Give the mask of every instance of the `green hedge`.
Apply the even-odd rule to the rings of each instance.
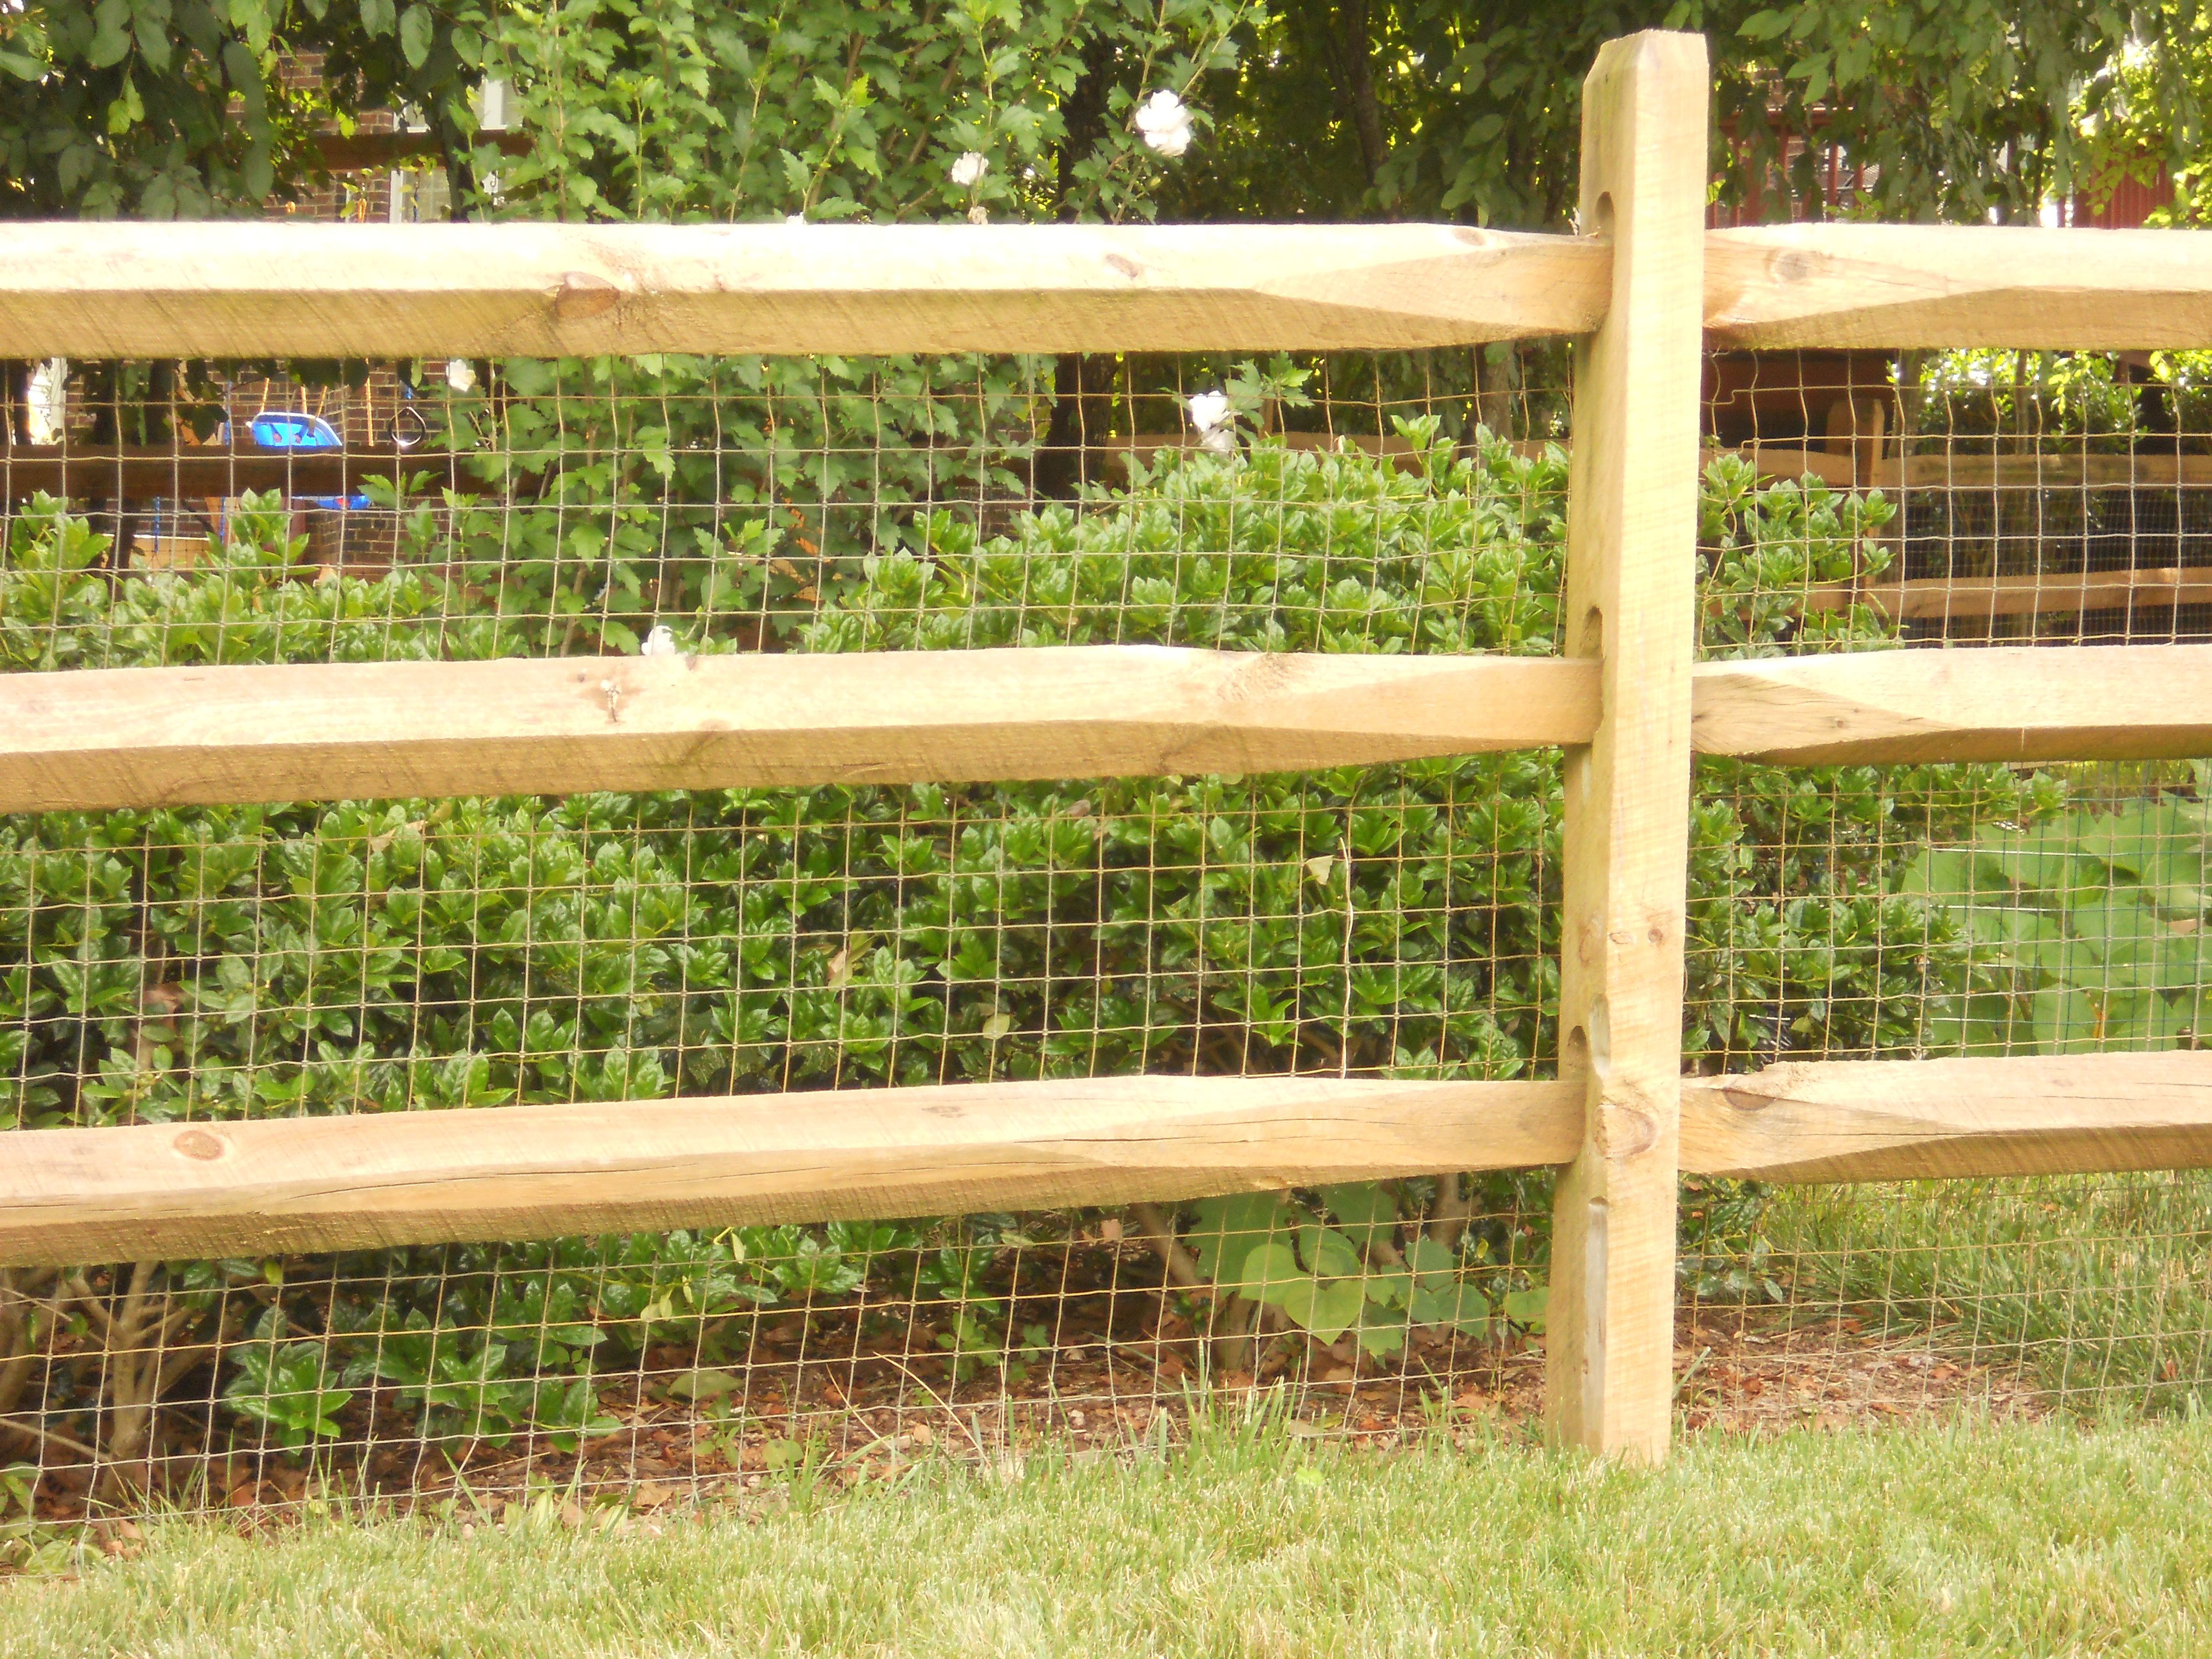
[[[1559,758],[1541,751],[1274,776],[197,808],[14,818],[0,832],[0,1055],[18,1125],[145,1121],[1151,1071],[1508,1077],[1546,1071],[1554,1049]],[[559,520],[459,499],[411,513],[406,561],[379,580],[303,570],[273,501],[244,514],[210,568],[119,579],[101,567],[105,541],[50,502],[15,520],[0,587],[0,646],[12,666],[484,656],[562,648],[562,596],[601,641],[611,606],[708,652],[759,639],[803,652],[1121,641],[1309,651],[1554,651],[1566,469],[1488,441],[1468,455],[1413,422],[1409,465],[1257,445],[1237,455],[1169,457],[1122,492],[1009,519],[996,535],[947,514],[915,517],[843,583],[800,599],[772,575],[788,551],[772,522],[739,523],[654,579],[612,538],[532,562],[501,551],[560,539]],[[233,1405],[295,1442],[331,1432],[342,1394],[378,1376],[433,1431],[503,1435],[530,1421],[573,1434],[592,1421],[592,1369],[657,1342],[708,1343],[728,1316],[781,1299],[844,1296],[868,1273],[901,1292],[950,1298],[951,1366],[1020,1363],[988,1284],[1006,1217],[908,1227],[679,1234],[489,1249],[400,1251],[325,1264],[177,1263],[161,1273],[204,1340],[255,1334],[222,1362]],[[1705,761],[1694,810],[1687,1048],[1700,1066],[1923,1048],[1978,985],[1948,913],[1892,883],[1925,840],[2045,811],[2044,786],[1997,767],[1778,769]],[[1391,1351],[1411,1321],[1474,1325],[1540,1281],[1542,1253],[1469,1230],[1407,1279],[1319,1308],[1345,1247],[1378,1273],[1438,1192],[1413,1182],[1307,1197],[1267,1219],[1334,1222],[1250,1288],[1316,1335]],[[1888,509],[1806,483],[1759,487],[1741,462],[1719,460],[1704,480],[1707,651],[1747,653],[1883,643],[1872,612],[1828,615],[1801,631],[1787,595],[1848,574],[1854,544]],[[46,1408],[87,1413],[104,1387],[97,1348],[52,1329]],[[1214,1206],[1200,1231],[1246,1224]]]

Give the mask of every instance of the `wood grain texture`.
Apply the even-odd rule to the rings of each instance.
[[[2068,447],[2055,453],[2018,454],[1977,454],[1966,446],[1931,453],[1891,458],[1879,464],[1870,482],[1882,488],[2020,491],[2085,489],[2154,489],[2212,483],[2212,456],[2141,453],[2103,453],[2089,452],[2075,438]]]
[[[1919,579],[1899,582],[1822,585],[1808,590],[1805,607],[1811,611],[1838,611],[1862,603],[1893,620],[1925,620],[2021,615],[2068,615],[2090,611],[2212,604],[2212,568],[2167,566],[2117,571]]]
[[[2212,232],[1807,223],[1715,231],[1708,238],[1705,264],[1705,321],[1716,344],[1732,347],[1973,347],[2100,350],[2212,346]]]
[[[1899,456],[1893,453],[1866,466],[1852,455],[1832,453],[1793,443],[1747,443],[1731,451],[1753,462],[1762,477],[1796,479],[1809,473],[1836,488],[2023,492],[2063,489],[2154,489],[2212,483],[2212,455],[2091,453],[2075,446],[2051,453],[1990,454],[1975,453],[1964,443],[1932,453]],[[1983,436],[1967,442],[1988,443]]]
[[[2212,1052],[2166,1052],[2050,1057],[1783,1063],[1747,1077],[1688,1079],[1683,1088],[1681,1156],[1686,1170],[1778,1182],[1869,1181],[1929,1177],[1984,1176],[2212,1166]]]
[[[665,351],[865,352],[1407,349],[1591,329],[1610,292],[1607,249],[1593,241],[1439,225],[1078,227],[165,224],[42,223],[0,250],[0,356],[519,356]],[[1807,224],[1713,231],[1707,240],[1703,306],[1716,344],[1766,348],[1967,346],[2116,349],[2212,344],[2212,232]]]
[[[46,223],[15,225],[0,252],[0,357],[507,356],[677,352],[845,353],[1408,349],[1589,329],[1606,302],[1607,251],[1583,240],[1443,225],[970,226],[315,225],[246,222],[216,224]]]
[[[2057,760],[2187,757],[2212,753],[2212,645],[2150,645],[2067,651],[2027,646],[1889,651],[1699,664],[1695,672],[1694,742],[1699,751],[1791,763]]]
[[[1161,1200],[1405,1176],[1439,1169],[1537,1166],[1568,1157],[1577,1136],[1577,1091],[1558,1083],[1441,1083],[1301,1078],[1139,1078],[872,1090],[590,1105],[552,1105],[219,1123],[9,1133],[0,1165],[0,1265],[47,1265],[545,1237],[568,1233],[925,1215]]]
[[[941,652],[514,659],[484,662],[122,669],[0,675],[0,811],[340,799],[1019,779],[1287,770],[1581,741],[1595,724],[1595,675],[1589,665],[1528,658],[1293,654],[1112,646]]]
[[[1566,594],[1561,618],[1568,653],[1600,664],[1601,720],[1589,747],[1569,753],[1565,768],[1561,985],[1562,1067],[1584,1086],[1583,1143],[1557,1188],[1547,1364],[1547,1416],[1559,1440],[1651,1462],[1665,1456],[1671,1420],[1676,1170],[1690,775],[1690,671],[1694,644],[1700,294],[1708,84],[1702,36],[1648,32],[1604,46],[1584,88],[1581,222],[1613,240],[1613,296],[1603,325],[1579,349],[1575,374]]]
[[[1461,1169],[1532,1167],[1568,1159],[1585,1134],[1581,1083],[1431,1083],[1308,1078],[1141,1078],[989,1085],[9,1133],[0,1167],[0,1264],[28,1266],[537,1237],[569,1232],[871,1218],[1175,1199]],[[1683,1083],[1680,1164],[1689,1171],[1787,1182],[1882,1180],[2212,1166],[2212,1054],[2166,1053],[2073,1057],[1783,1064],[1751,1075]]]

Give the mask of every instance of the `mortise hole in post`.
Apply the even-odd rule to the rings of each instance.
[[[1591,208],[1588,222],[1578,227],[1583,235],[1608,239],[1613,234],[1614,211],[1611,194],[1607,191],[1599,194]]]
[[[1585,1028],[1579,1024],[1570,1030],[1562,1042],[1561,1069],[1563,1076],[1571,1078],[1587,1070],[1589,1060],[1589,1041]]]

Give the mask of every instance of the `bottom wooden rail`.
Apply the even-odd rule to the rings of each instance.
[[[1685,1170],[1786,1182],[1856,1182],[1925,1177],[1986,1176],[2212,1166],[2212,1052],[2161,1052],[2041,1057],[1782,1063],[1750,1076],[1685,1079],[1680,1159]]]
[[[0,1264],[30,1265],[362,1249],[397,1244],[544,1237],[576,1232],[908,1216],[1182,1198],[1455,1169],[1522,1167],[1565,1162],[1580,1141],[1580,1089],[1553,1082],[1439,1083],[1315,1078],[1142,1077],[257,1121],[9,1133],[0,1165]]]
[[[1564,1164],[1580,1145],[1583,1089],[1573,1083],[1143,1077],[9,1133],[0,1139],[0,1266],[333,1250],[697,1225],[893,1217],[1173,1199],[1431,1172]],[[1684,1170],[1799,1182],[2212,1165],[2212,1052],[2062,1057],[1782,1064],[1748,1076],[1684,1080],[1680,1164]]]

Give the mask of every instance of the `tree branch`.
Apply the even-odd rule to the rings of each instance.
[[[1162,1258],[1169,1283],[1187,1289],[1211,1288],[1198,1268],[1195,1260],[1176,1237],[1172,1218],[1154,1204],[1142,1203],[1130,1206],[1141,1232]]]

